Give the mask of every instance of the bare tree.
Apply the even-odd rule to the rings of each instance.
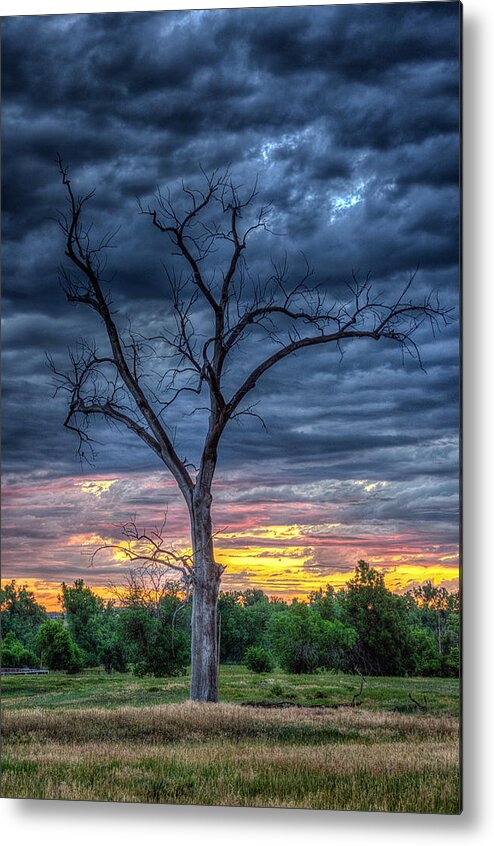
[[[164,536],[165,521],[161,526],[148,532],[139,530],[134,521],[130,521],[122,526],[123,542],[116,544],[105,544],[94,549],[89,555],[92,563],[101,550],[115,550],[124,554],[133,565],[127,573],[125,586],[117,585],[111,582],[109,586],[113,594],[122,606],[143,607],[153,616],[160,620],[163,600],[171,593],[177,596],[179,590],[183,596],[173,616],[172,627],[174,626],[177,613],[188,604],[193,580],[193,566],[191,556],[179,553],[165,545]],[[170,581],[170,570],[176,578]]]
[[[369,278],[352,277],[346,302],[333,302],[313,283],[309,265],[298,278],[292,279],[285,262],[272,265],[265,279],[251,279],[244,257],[250,238],[268,227],[268,207],[254,212],[256,189],[243,199],[228,174],[203,174],[205,187],[201,190],[182,185],[182,211],[169,194],[157,193],[154,206],[140,208],[160,235],[170,240],[185,270],[178,276],[173,269],[165,271],[175,327],[147,337],[118,324],[104,279],[104,252],[111,244],[111,235],[94,244],[82,215],[92,195],[78,196],[74,191],[66,169],[59,158],[60,175],[67,194],[68,210],[60,216],[69,268],[63,269],[63,286],[69,302],[89,307],[99,316],[107,336],[107,350],[100,355],[94,343],[83,342],[71,357],[71,373],[56,373],[70,396],[65,426],[78,434],[81,455],[92,445],[86,424],[94,415],[132,431],[158,456],[174,479],[185,501],[190,521],[192,557],[186,567],[165,555],[167,565],[186,573],[192,586],[192,642],[190,695],[192,700],[217,701],[218,691],[216,620],[218,595],[223,568],[215,560],[212,524],[212,489],[220,441],[227,423],[243,415],[258,416],[250,395],[263,375],[283,360],[308,347],[326,345],[340,348],[359,339],[390,342],[421,361],[414,334],[425,321],[434,329],[450,316],[432,294],[418,303],[410,298],[413,274],[391,303],[373,289]],[[195,409],[206,408],[207,426],[197,468],[179,455],[170,419],[175,402],[192,397]],[[248,371],[235,354],[250,337],[250,351],[259,361]],[[209,269],[213,259],[219,265],[214,272]]]

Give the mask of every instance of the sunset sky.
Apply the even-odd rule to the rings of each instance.
[[[54,158],[60,151],[78,191],[97,190],[90,209],[96,234],[118,229],[107,271],[117,323],[125,328],[128,315],[141,331],[153,334],[169,319],[170,297],[163,268],[179,261],[137,208],[136,197],[150,203],[157,187],[200,184],[201,172],[229,166],[237,183],[249,188],[258,177],[259,203],[271,202],[270,232],[256,235],[246,256],[252,280],[267,278],[273,261],[286,261],[295,278],[306,255],[318,283],[338,302],[352,273],[371,274],[377,290],[392,298],[415,269],[415,298],[436,290],[443,306],[454,308],[455,319],[434,338],[426,326],[418,334],[424,370],[390,344],[360,341],[344,349],[308,349],[269,372],[256,386],[256,408],[267,428],[250,416],[229,425],[222,443],[213,500],[217,556],[226,567],[222,589],[261,588],[271,595],[300,596],[327,583],[342,587],[361,557],[384,571],[389,588],[402,591],[429,578],[451,590],[458,585],[459,175],[459,3],[421,3],[9,18],[3,20],[2,96],[3,100],[3,580],[14,578],[31,586],[45,607],[56,609],[60,582],[82,578],[106,595],[108,582],[123,582],[129,562],[106,551],[90,567],[88,555],[94,547],[120,538],[120,525],[133,517],[141,527],[160,524],[167,513],[166,532],[176,549],[188,549],[186,510],[166,470],[136,436],[93,422],[96,455],[90,464],[78,461],[76,437],[63,428],[67,397],[53,394],[53,378],[45,361],[48,353],[61,370],[68,367],[68,352],[82,336],[105,346],[97,315],[67,303],[58,280],[64,246],[55,218],[65,201]],[[206,422],[204,414],[176,407],[169,421],[180,454],[197,460]],[[255,342],[238,363],[239,372],[260,353]]]

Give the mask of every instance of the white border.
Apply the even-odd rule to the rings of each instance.
[[[494,417],[489,406],[493,382],[492,347],[494,304],[493,254],[494,232],[492,162],[494,147],[492,108],[492,81],[494,77],[494,3],[490,0],[464,0],[464,516],[465,520],[464,569],[464,618],[465,630],[464,669],[464,813],[459,817],[197,807],[129,805],[50,801],[0,800],[1,826],[4,841],[48,846],[69,840],[71,846],[116,842],[120,846],[133,846],[140,842],[185,844],[190,840],[201,846],[251,846],[252,842],[274,846],[298,846],[302,843],[359,842],[369,846],[416,846],[417,841],[435,846],[463,844],[490,844],[494,835],[494,747],[493,743],[494,697],[492,650],[494,635],[490,622],[494,614],[489,554],[494,551],[490,530],[492,523],[492,437]],[[101,11],[135,11],[173,9],[302,5],[295,0],[236,2],[126,2],[122,0],[31,2],[3,0],[2,15],[41,14]]]

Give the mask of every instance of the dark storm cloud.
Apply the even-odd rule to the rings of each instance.
[[[457,307],[458,253],[458,3],[420,3],[189,12],[4,18],[2,72],[3,99],[4,363],[4,463],[14,473],[38,469],[48,475],[77,471],[74,439],[60,427],[66,411],[63,394],[55,397],[43,352],[48,351],[62,368],[68,347],[81,337],[102,337],[93,315],[68,306],[57,282],[57,269],[63,257],[63,240],[53,219],[65,202],[54,161],[61,151],[79,192],[97,188],[91,209],[95,232],[118,230],[109,260],[112,296],[122,324],[130,310],[142,327],[160,325],[170,307],[160,261],[172,261],[170,247],[138,212],[136,196],[147,202],[158,186],[198,178],[199,168],[230,167],[236,179],[247,187],[259,176],[259,201],[272,201],[272,229],[286,235],[253,240],[248,260],[252,277],[270,272],[269,260],[288,250],[293,274],[301,264],[300,251],[309,257],[318,278],[337,296],[354,270],[372,271],[377,288],[395,293],[417,266],[416,296],[436,288],[443,304]],[[261,380],[257,397],[268,434],[250,418],[226,432],[220,470],[226,474],[240,466],[251,478],[262,461],[292,485],[308,480],[359,478],[418,481],[425,519],[446,519],[432,490],[440,478],[454,499],[458,469],[456,448],[443,449],[441,438],[453,444],[457,431],[458,327],[456,323],[433,340],[426,331],[419,336],[426,374],[411,360],[402,365],[398,350],[370,343],[347,348],[342,364],[337,353],[301,355]],[[129,437],[103,425],[97,428],[98,472],[152,469],[155,459]],[[200,414],[182,418],[175,413],[170,420],[181,431],[181,450],[196,458],[204,421]],[[399,504],[383,505],[382,516],[406,517],[407,496]],[[247,368],[259,351],[253,347],[249,358],[237,361],[238,373]]]
[[[261,12],[257,20],[251,16],[246,28],[249,35],[249,53],[256,64],[282,76],[303,69],[311,73],[317,70],[326,72],[329,64],[334,73],[344,78],[375,82],[382,74],[408,65],[451,59],[451,44],[457,34],[455,17],[444,17],[444,11],[439,3],[426,4],[410,4],[406,12],[400,4],[367,6],[358,4],[341,7],[324,8],[309,20],[307,8],[281,9],[276,20],[266,12]]]

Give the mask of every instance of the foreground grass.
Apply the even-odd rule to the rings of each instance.
[[[233,702],[213,706],[187,702],[187,678],[139,680],[124,676],[109,678],[88,675],[72,678],[55,675],[2,680],[4,702],[2,796],[9,797],[287,807],[439,813],[459,813],[459,765],[457,705],[457,683],[440,680],[369,680],[361,708],[289,708],[268,710],[238,704],[242,701],[292,701],[299,704],[331,704],[331,700],[344,701],[356,690],[353,678],[345,676],[273,676],[258,678],[238,667],[222,670],[223,699],[227,690]],[[425,692],[431,705],[428,713],[399,713],[391,709],[406,702],[409,690],[421,697]],[[144,704],[157,698],[160,704]]]
[[[319,808],[446,813],[458,813],[458,751],[456,719],[451,717],[413,716],[344,709],[333,711],[288,709],[266,713],[255,708],[230,705],[187,704],[115,709],[75,709],[63,712],[44,709],[20,710],[4,715],[3,795],[16,797]]]

